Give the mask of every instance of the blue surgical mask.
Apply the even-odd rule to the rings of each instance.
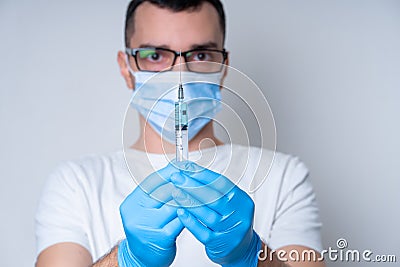
[[[175,143],[175,134],[174,113],[175,103],[178,98],[178,84],[180,80],[180,72],[176,71],[169,71],[157,73],[138,71],[140,72],[132,72],[135,78],[135,89],[132,96],[131,102],[131,106],[136,109],[162,138],[171,143]],[[220,85],[223,72],[208,74],[189,72],[182,72],[182,82],[184,90],[184,101],[188,106],[188,140],[193,139],[206,124],[215,117],[216,113],[221,110],[221,102]]]

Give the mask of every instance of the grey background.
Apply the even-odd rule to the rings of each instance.
[[[231,51],[231,65],[246,73],[261,87],[270,103],[277,125],[278,150],[297,155],[309,166],[320,206],[322,218],[324,246],[336,248],[337,238],[346,238],[351,249],[370,249],[376,254],[396,254],[399,262],[400,226],[399,204],[400,128],[399,124],[400,76],[400,1],[373,0],[301,1],[230,1],[225,1],[229,24],[227,48]],[[85,154],[109,152],[121,148],[123,115],[130,96],[119,73],[116,61],[116,52],[123,47],[122,28],[127,1],[21,1],[1,0],[0,5],[0,175],[1,179],[0,202],[2,214],[0,222],[0,250],[2,266],[33,266],[35,250],[33,219],[41,188],[48,174],[59,162]],[[329,262],[327,266],[378,266],[376,264]]]

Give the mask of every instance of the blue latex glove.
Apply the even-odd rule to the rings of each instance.
[[[180,233],[184,227],[177,215],[177,209],[176,205],[164,204],[173,201],[171,193],[174,187],[169,180],[172,173],[178,171],[170,163],[168,166],[148,176],[123,202],[120,207],[120,211],[126,238],[119,244],[118,251],[118,262],[120,267],[143,266],[169,266],[174,260],[176,253],[176,238]]]
[[[243,191],[224,176],[202,167],[192,162],[186,162],[179,167],[183,169],[179,172],[172,175],[171,180],[177,187],[172,194],[175,200],[181,207],[177,212],[179,218],[184,225],[199,241],[205,245],[206,252],[211,261],[224,266],[257,266],[258,262],[258,252],[261,247],[261,240],[252,227],[254,214],[254,204],[251,198]]]

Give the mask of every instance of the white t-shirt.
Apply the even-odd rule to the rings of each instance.
[[[36,216],[37,253],[54,244],[64,242],[73,242],[81,245],[87,249],[95,260],[101,257],[125,237],[119,211],[120,203],[136,188],[136,182],[139,182],[152,172],[165,166],[169,160],[162,154],[149,154],[138,150],[126,149],[124,154],[122,150],[104,156],[94,155],[86,156],[76,161],[64,162],[49,177],[42,193]],[[315,196],[308,175],[308,170],[298,158],[260,148],[235,145],[224,145],[214,148],[190,153],[190,159],[205,167],[222,174],[234,181],[239,187],[247,192],[255,203],[254,229],[265,243],[273,250],[286,245],[301,245],[321,251],[322,247],[320,236],[320,223]],[[177,239],[177,254],[172,266],[217,266],[208,259],[203,246],[190,232],[184,229]]]

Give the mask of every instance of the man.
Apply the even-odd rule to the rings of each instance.
[[[133,106],[140,112],[141,135],[126,155],[134,165],[134,178],[142,180],[139,187],[134,185],[125,166],[124,158],[121,152],[103,156],[90,156],[75,162],[68,162],[59,167],[50,177],[45,187],[36,218],[38,246],[37,267],[50,266],[91,266],[95,260],[94,266],[212,266],[285,266],[279,257],[262,257],[272,249],[278,249],[284,252],[315,252],[321,250],[319,233],[320,227],[314,194],[307,177],[307,168],[294,157],[278,154],[266,182],[252,195],[241,189],[243,183],[235,184],[230,177],[218,173],[218,167],[204,168],[192,162],[169,163],[157,155],[174,149],[174,145],[162,138],[163,120],[152,115],[141,101],[134,102]],[[182,62],[211,62],[228,64],[228,56],[224,49],[225,29],[225,16],[221,3],[217,0],[170,1],[166,0],[133,0],[128,7],[125,32],[127,51],[118,53],[118,64],[128,87],[133,90],[139,100],[143,100],[146,86],[140,87],[149,73],[169,69],[160,75],[173,75],[177,69],[173,65],[182,54]],[[203,139],[211,140],[218,148],[216,162],[222,162],[225,157],[224,145],[214,136],[212,120],[193,119],[194,133],[190,137],[189,150],[195,153]],[[286,255],[289,266],[324,266],[322,262],[304,259],[292,260]],[[220,89],[204,84],[201,92],[218,102]],[[185,64],[184,72],[204,72],[205,78],[216,70],[202,69]],[[151,171],[147,163],[142,160],[146,156],[159,163],[159,167]],[[240,159],[241,147],[234,147],[232,157],[236,160]],[[254,174],[244,174],[244,181],[253,179]],[[218,69],[220,80],[224,77],[223,69]],[[213,115],[216,111],[211,105],[207,105]]]

